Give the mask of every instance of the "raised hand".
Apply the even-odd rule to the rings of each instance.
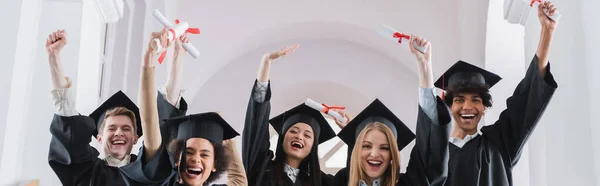
[[[46,47],[48,54],[58,54],[67,43],[67,35],[65,31],[63,30],[57,30],[49,35],[46,41]]]
[[[174,51],[174,55],[179,56],[184,55],[186,51],[183,47],[183,43],[189,43],[190,40],[186,33],[181,36],[176,40],[175,41]]]
[[[431,60],[432,60],[431,56],[432,50],[431,43],[424,38],[418,36],[412,35],[410,42],[410,49],[412,54],[416,57],[417,61],[417,65],[419,81],[419,87],[424,88],[433,88],[433,77]],[[415,48],[414,44],[421,46],[426,46],[427,49],[425,54],[422,53]]]
[[[148,46],[148,52],[158,52],[158,47],[156,42],[154,42],[154,39],[159,39],[161,46],[161,48],[165,48],[171,46],[171,42],[168,37],[168,31],[164,28],[159,32],[153,32],[151,33],[151,37]]]
[[[285,56],[293,52],[299,45],[298,44],[294,44],[296,45],[289,46],[279,51],[274,52],[267,54],[264,55],[263,59],[269,61],[274,60],[281,57]]]
[[[409,47],[411,52],[416,58],[418,62],[426,63],[430,61],[431,59],[431,44],[426,39],[419,36],[411,35],[411,38],[409,42]],[[415,43],[419,46],[426,46],[426,50],[427,49],[425,54],[422,53],[414,47]]]
[[[341,115],[346,118],[346,122],[344,123],[337,119],[338,118],[333,117],[333,118],[340,129],[342,129],[350,122],[352,118],[345,112],[343,110],[335,109],[331,109],[337,112]]]
[[[552,16],[556,13],[558,13],[557,9],[552,3],[548,1],[544,1],[544,2],[538,4],[538,17],[539,19],[543,29],[553,29],[556,27],[557,23],[548,17],[548,16]],[[547,17],[544,12],[548,13]]]
[[[295,50],[299,45],[297,44],[295,45],[289,46],[279,51],[274,52],[266,54],[263,56],[261,66],[259,67],[259,71],[257,76],[257,80],[260,82],[266,82],[269,80],[270,76],[270,64],[272,60],[285,56],[289,54]]]

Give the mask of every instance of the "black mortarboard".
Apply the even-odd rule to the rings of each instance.
[[[232,139],[240,134],[228,124],[218,113],[214,112],[208,112],[206,113],[201,113],[184,116],[175,117],[164,120],[166,124],[172,126],[177,132],[177,137],[175,138],[186,140],[190,138],[203,138],[218,144],[222,144],[222,141],[225,140]]]
[[[133,101],[125,94],[121,91],[118,91],[109,98],[103,103],[94,111],[89,115],[92,119],[93,118],[96,124],[96,130],[92,136],[96,137],[105,118],[105,115],[108,110],[118,107],[122,107],[126,108],[130,110],[134,113],[136,120],[137,135],[142,137],[141,119],[139,113],[139,109]]]
[[[308,124],[313,130],[320,144],[329,140],[336,136],[335,133],[327,121],[321,113],[313,108],[309,107],[303,103],[271,119],[270,122],[279,135],[281,136],[293,125],[300,122]]]
[[[191,138],[202,138],[210,141],[216,144],[222,145],[223,140],[232,139],[240,134],[232,128],[217,112],[207,112],[205,113],[201,113],[184,116],[175,117],[164,120],[166,124],[174,128],[177,132],[177,139],[181,139],[184,141],[180,159],[180,165],[179,169],[181,170],[186,168],[186,155],[185,150],[187,147],[187,140]]]
[[[391,111],[378,99],[376,99],[362,111],[353,119],[340,131],[338,135],[348,146],[349,155],[354,146],[355,141],[362,130],[367,124],[372,123],[377,121],[386,125],[393,131],[397,141],[399,150],[401,150],[411,142],[415,138],[415,134]]]
[[[445,90],[454,85],[461,83],[472,83],[482,85],[486,85],[490,88],[500,81],[502,78],[498,75],[476,66],[463,61],[458,61],[453,65],[436,81],[434,85],[439,88]]]

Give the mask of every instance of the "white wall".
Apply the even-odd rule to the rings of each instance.
[[[33,90],[31,86],[33,73],[32,69],[37,65],[35,57],[37,51],[35,46],[40,42],[36,39],[38,27],[36,23],[39,18],[42,5],[41,1],[31,0],[25,0],[22,5],[16,4],[8,4],[6,8],[12,8],[15,10],[7,11],[14,14],[16,9],[19,15],[11,15],[16,17],[19,23],[13,26],[17,27],[17,31],[15,43],[7,42],[8,47],[14,48],[16,50],[6,50],[15,52],[7,55],[15,61],[8,61],[8,63],[13,63],[12,68],[13,75],[10,81],[5,82],[10,92],[8,101],[6,105],[6,119],[2,123],[5,128],[3,135],[5,140],[3,141],[2,161],[0,169],[0,180],[2,184],[12,183],[17,181],[20,176],[23,169],[20,163],[24,160],[23,155],[26,137],[23,132],[27,129],[28,119],[30,115],[28,113],[31,93]],[[26,8],[22,8],[26,4],[30,6]]]
[[[12,80],[14,63],[16,49],[17,37],[6,37],[4,43],[0,48],[0,56],[4,56],[5,62],[3,68],[0,68],[0,86],[3,87],[0,91],[0,121],[6,121],[7,114],[10,95],[10,88]],[[17,36],[20,24],[21,17],[22,1],[0,1],[0,17],[11,17],[15,19],[8,19],[4,20],[5,29],[0,30],[0,35],[11,36]],[[3,141],[6,135],[0,135],[0,160],[2,160],[3,152]],[[0,134],[4,134],[5,130],[6,124],[0,124]],[[0,161],[0,168],[2,165],[2,161]]]
[[[60,185],[59,181],[49,166],[47,160],[48,148],[50,140],[49,124],[54,111],[50,95],[51,86],[47,54],[44,45],[48,34],[59,29],[66,29],[68,36],[68,43],[61,53],[62,64],[66,73],[74,82],[73,87],[76,97],[77,109],[83,113],[89,113],[97,104],[97,94],[98,86],[100,51],[102,44],[101,34],[103,31],[92,1],[49,1],[25,0],[23,6],[17,3],[9,4],[3,2],[4,7],[11,9],[9,17],[17,17],[13,35],[16,35],[14,42],[8,42],[1,50],[15,52],[10,55],[8,63],[13,73],[3,73],[9,83],[4,90],[10,91],[10,95],[4,95],[8,98],[7,109],[2,113],[9,117],[2,122],[2,128],[7,127],[2,133],[4,138],[10,141],[3,141],[2,152],[2,163],[0,167],[2,184],[10,184],[25,180],[41,179],[40,185]]]
[[[599,184],[596,177],[598,168],[594,162],[600,156],[596,147],[594,152],[593,146],[598,140],[591,137],[593,133],[597,135],[597,124],[592,121],[593,116],[598,113],[591,105],[590,98],[598,94],[589,90],[596,84],[594,80],[588,78],[593,77],[592,72],[598,73],[598,66],[594,65],[598,60],[586,58],[597,53],[594,46],[597,42],[597,36],[590,36],[597,27],[598,23],[596,19],[591,19],[592,11],[582,12],[582,7],[590,6],[589,0],[554,1],[563,16],[559,25],[555,32],[550,55],[550,61],[553,73],[559,86],[553,98],[539,124],[541,131],[537,131],[533,138],[538,138],[530,146],[531,172],[542,169],[546,170],[545,174],[532,174],[530,185],[547,185],[551,186],[570,185],[595,185]],[[539,37],[540,29],[539,22],[536,15],[537,11],[533,11],[525,27],[525,59],[529,61],[535,52]]]
[[[590,120],[589,122],[591,130],[589,131],[593,134],[591,137],[595,171],[596,184],[600,186],[600,136],[597,134],[600,134],[600,119],[596,117],[599,112],[600,114],[600,108],[596,106],[600,104],[600,99],[599,95],[600,89],[596,80],[600,80],[600,65],[598,62],[598,48],[597,44],[600,43],[600,23],[600,13],[594,7],[600,6],[600,1],[581,1],[581,14],[583,29],[583,33],[585,44],[581,47],[577,47],[584,50],[585,61],[583,65],[587,68],[589,95],[589,116]]]

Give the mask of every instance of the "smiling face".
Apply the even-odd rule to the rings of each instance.
[[[374,123],[368,124],[361,131],[357,137],[356,142],[353,147],[350,166],[349,185],[358,185],[360,180],[364,180],[368,183],[372,183],[375,179],[382,178],[380,185],[395,185],[400,167],[400,154],[397,141],[391,129],[384,124],[375,121]]]
[[[477,94],[469,93],[459,93],[458,95],[453,97],[452,104],[450,108],[453,117],[457,127],[466,132],[473,133],[477,131],[477,127],[479,122],[484,115],[486,108],[481,97]]]
[[[101,143],[106,154],[118,159],[122,160],[125,156],[130,154],[132,149],[133,145],[137,143],[138,137],[136,131],[135,124],[135,117],[134,113],[122,107],[118,107],[114,109],[107,111],[106,116],[100,129],[97,139]]]
[[[381,131],[377,130],[370,130],[365,136],[364,140],[362,141],[361,156],[361,163],[364,168],[364,172],[368,177],[369,180],[373,180],[378,178],[382,176],[387,169],[390,163],[391,159],[390,145],[388,142],[387,136]]]
[[[185,156],[186,160],[185,161],[186,165],[185,169],[180,169],[180,174],[183,181],[186,185],[193,186],[200,186],[207,181],[211,174],[211,173],[216,171],[215,162],[215,149],[212,143],[208,140],[201,138],[189,138],[186,143],[187,146],[182,153],[186,153]],[[179,160],[175,163],[179,166]]]
[[[293,158],[298,160],[302,160],[307,157],[310,153],[314,142],[314,137],[315,139],[314,133],[312,129],[308,124],[304,123],[298,123],[291,126],[288,130],[284,136],[283,145],[283,149],[288,158]]]

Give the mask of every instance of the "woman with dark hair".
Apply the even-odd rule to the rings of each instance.
[[[231,139],[239,135],[218,113],[213,112],[174,117],[166,120],[161,124],[158,119],[164,117],[165,113],[159,114],[159,102],[152,101],[157,98],[157,91],[155,91],[154,64],[156,60],[156,45],[153,39],[160,39],[162,47],[168,47],[169,43],[166,30],[160,33],[153,33],[142,67],[139,97],[140,103],[140,114],[143,128],[145,132],[143,145],[140,150],[136,161],[120,168],[123,178],[128,185],[159,185],[164,186],[181,185],[198,186],[207,185],[227,169],[235,173],[237,168],[239,174],[229,174],[229,185],[246,185],[246,178],[238,155],[237,159],[238,163],[228,163],[227,156],[235,156],[233,144],[222,141]],[[164,144],[173,137],[177,138],[172,140],[174,145],[170,148],[179,152],[175,154],[169,154]],[[173,163],[173,159],[180,160]],[[230,149],[227,154],[225,149]]]
[[[214,162],[215,172],[212,172],[205,182],[206,183],[212,183],[226,170],[227,170],[229,185],[247,185],[246,177],[241,161],[240,153],[236,149],[236,140],[225,140],[220,144],[210,142],[214,148],[214,155],[215,159]],[[174,161],[179,165],[181,153],[184,148],[185,141],[181,139],[173,139],[169,145],[168,148],[169,153],[174,157]],[[214,184],[213,184],[213,186],[218,186]]]
[[[321,113],[303,104],[297,106],[269,120],[270,108],[270,100],[269,71],[271,61],[286,55],[295,49],[297,45],[279,51],[264,55],[248,106],[243,134],[243,161],[249,180],[249,185],[255,186],[284,185],[296,185],[311,186],[332,185],[333,178],[324,174],[320,169],[318,153],[318,145],[334,137],[335,133]],[[279,135],[277,146],[275,154],[269,149],[269,123],[271,123]]]

